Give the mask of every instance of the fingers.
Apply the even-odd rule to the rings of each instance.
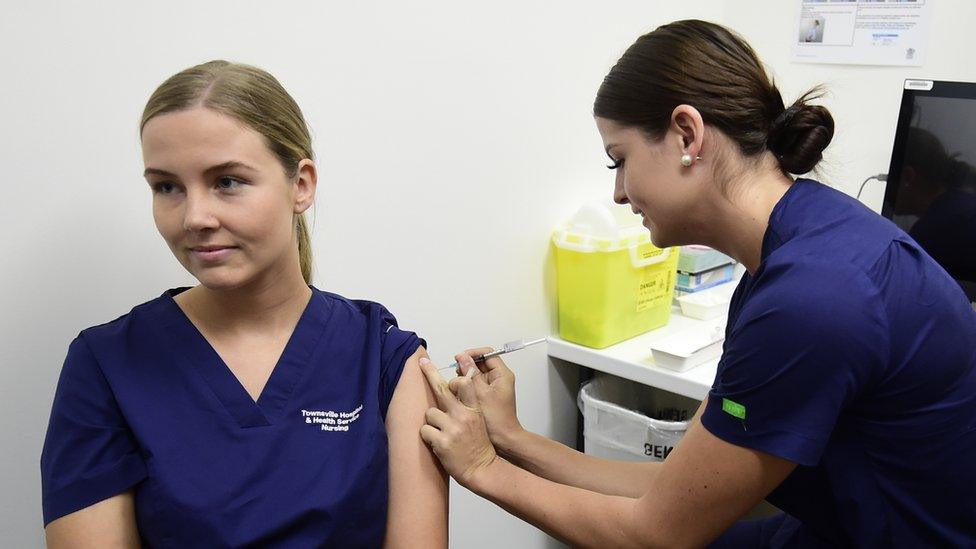
[[[470,376],[471,366],[476,366],[480,372],[487,373],[496,368],[505,368],[504,362],[498,358],[492,358],[485,360],[476,361],[476,359],[494,350],[490,347],[483,347],[481,348],[470,349],[456,355],[455,357],[462,375],[469,374]]]
[[[502,359],[497,357],[492,357],[478,363],[479,369],[484,373],[489,373],[497,370],[503,372],[509,371],[508,367]],[[472,350],[466,352],[469,353],[477,353],[473,356],[479,356],[492,351],[491,347]]]
[[[485,373],[489,383],[493,383],[496,380],[510,376],[514,378],[514,375],[501,358],[493,357],[482,363],[481,367],[481,371]]]
[[[438,429],[428,424],[426,424],[421,427],[420,432],[421,437],[427,445],[436,450],[444,446],[444,439],[445,435]]]
[[[510,383],[514,384],[514,374],[500,358],[493,357],[483,361],[475,363],[475,358],[492,351],[491,347],[485,347],[467,350],[454,356],[458,364],[459,375],[465,375],[469,377],[473,377],[480,373],[486,374],[488,384],[492,385],[499,380],[506,380],[505,383]]]
[[[440,374],[433,362],[424,356],[419,359],[420,367],[441,409],[449,411],[459,405],[458,400],[450,390],[447,383]]]
[[[459,366],[458,368],[461,375],[472,377],[479,372],[479,365],[475,363],[475,358],[492,351],[488,346],[484,348],[471,349],[455,355],[455,359]]]
[[[486,375],[488,384],[493,384],[496,380],[510,377],[514,379],[514,375],[503,360],[497,357],[493,357],[477,364],[480,369],[480,371]]]
[[[488,375],[479,375],[475,377],[466,377],[464,376],[452,378],[448,383],[449,390],[459,399],[462,404],[475,410],[481,412],[483,400],[492,390],[487,379]]]
[[[471,379],[471,384],[474,390],[474,393],[479,404],[479,409],[483,398],[492,390],[488,378],[490,374],[488,375],[480,375]]]
[[[461,376],[450,379],[448,382],[448,387],[451,392],[457,397],[458,396],[459,382],[464,379],[469,379],[464,376]]]
[[[449,422],[449,416],[443,411],[438,408],[433,407],[426,409],[425,418],[427,424],[434,427],[438,430],[443,431],[447,426]]]
[[[437,453],[448,444],[449,436],[445,431],[450,427],[452,420],[444,411],[438,408],[432,407],[425,410],[425,424],[421,426],[420,433],[422,440],[432,448]]]
[[[459,400],[464,405],[475,410],[479,409],[477,396],[475,390],[475,380],[470,377],[456,377],[448,383],[449,389]]]

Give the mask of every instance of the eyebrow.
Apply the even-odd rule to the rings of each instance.
[[[256,169],[240,161],[229,161],[216,165],[212,166],[203,171],[205,175],[226,170],[238,168],[244,169],[252,171],[257,171]],[[176,175],[168,171],[150,167],[145,169],[144,173],[144,177],[151,175],[155,175],[169,177],[176,177]]]

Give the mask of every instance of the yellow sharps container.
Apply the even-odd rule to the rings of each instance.
[[[679,247],[660,249],[651,243],[647,229],[640,225],[624,224],[620,214],[616,215],[609,205],[591,204],[583,207],[567,225],[556,230],[553,237],[556,258],[559,330],[562,339],[594,348],[603,348],[666,324],[670,316],[675,286]]]

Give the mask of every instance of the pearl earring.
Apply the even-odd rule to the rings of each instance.
[[[690,167],[693,162],[693,158],[690,154],[686,153],[681,156],[680,161],[681,165],[685,167]],[[697,156],[694,159],[695,160],[701,160],[701,157]]]

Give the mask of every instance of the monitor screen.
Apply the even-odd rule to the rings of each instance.
[[[968,83],[922,80],[908,80],[905,85],[887,182],[882,214],[894,222],[911,236],[958,281],[971,301],[976,301],[976,83]]]

